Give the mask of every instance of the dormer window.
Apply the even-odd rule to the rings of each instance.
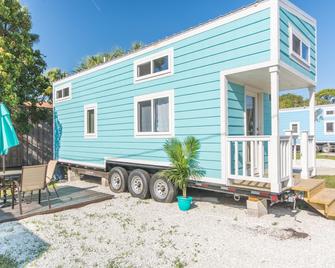
[[[173,74],[173,49],[169,49],[164,51],[163,51],[142,59],[138,60],[134,62],[134,82],[138,82],[150,80],[157,78],[162,77]]]
[[[294,27],[291,25],[289,26],[290,42],[290,56],[296,60],[297,62],[305,67],[309,68],[310,66],[310,43],[308,39],[299,31]]]

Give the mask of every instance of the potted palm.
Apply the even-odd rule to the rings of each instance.
[[[189,178],[199,178],[205,175],[205,171],[199,166],[199,161],[198,161],[200,150],[200,142],[194,136],[189,136],[182,142],[175,138],[166,141],[164,145],[164,150],[168,156],[171,163],[171,168],[167,170],[162,171],[162,175],[164,176],[178,187],[182,192],[182,196],[177,196],[178,203],[179,209],[185,211],[190,209],[192,201],[192,197],[187,195],[187,187]]]

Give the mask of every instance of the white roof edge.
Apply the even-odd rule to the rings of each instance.
[[[280,6],[285,8],[292,13],[297,15],[301,17],[306,21],[315,27],[316,27],[317,22],[315,18],[308,14],[300,8],[291,2],[287,0],[280,0]]]
[[[306,106],[302,107],[298,107],[286,108],[280,109],[280,112],[292,112],[296,111],[305,110],[309,109],[309,106]],[[315,109],[320,108],[322,108],[335,107],[335,104],[327,104],[323,105],[317,105],[316,104]]]
[[[267,8],[270,8],[270,3],[274,0],[257,0],[257,1],[248,5],[206,22],[181,32],[157,41],[147,46],[140,50],[110,61],[81,72],[74,74],[68,76],[64,78],[53,83],[53,87],[72,80],[79,77],[89,74],[94,72],[108,67],[121,62],[141,55],[151,51],[165,46],[178,41],[192,36],[205,31],[230,22],[249,15]]]

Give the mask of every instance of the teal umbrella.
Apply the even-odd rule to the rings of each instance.
[[[5,157],[8,153],[9,148],[16,146],[20,143],[18,139],[14,128],[10,117],[10,114],[6,106],[2,103],[0,103],[0,153],[3,157],[3,172],[5,172]]]

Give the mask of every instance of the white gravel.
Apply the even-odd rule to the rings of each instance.
[[[133,198],[128,194],[119,194],[114,199],[81,208],[48,215],[34,217],[17,222],[0,224],[0,253],[15,259],[21,266],[36,267],[184,267],[255,267],[335,267],[335,221],[327,220],[312,212],[304,210],[292,215],[290,209],[283,206],[270,209],[270,214],[260,218],[248,217],[243,203],[233,203],[232,199],[224,198],[225,204],[216,204],[204,202],[196,202],[196,207],[186,213],[178,210],[177,204],[163,204],[148,200],[143,201]],[[77,182],[76,186],[87,186],[87,182]],[[106,188],[96,186],[100,191],[110,191]]]

